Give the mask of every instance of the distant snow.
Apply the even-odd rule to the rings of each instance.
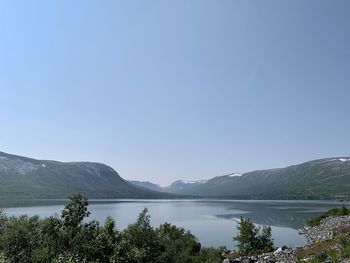
[[[180,180],[182,183],[189,184],[204,183],[208,182],[206,181],[208,180],[204,180],[192,181],[188,181]]]
[[[235,173],[227,175],[230,177],[235,177],[240,176],[242,175],[238,173]]]
[[[40,165],[44,168],[47,166],[44,164]]]
[[[5,160],[7,160],[7,157],[5,157],[1,156],[0,159]]]
[[[236,173],[232,173],[230,174],[222,175],[222,177],[237,177],[242,175],[243,174]]]
[[[343,162],[350,161],[350,158],[339,158],[337,159],[331,159],[331,161],[339,161]]]

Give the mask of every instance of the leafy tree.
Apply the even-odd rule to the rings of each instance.
[[[259,253],[270,252],[274,249],[273,245],[273,241],[271,235],[271,227],[267,227],[265,226],[261,229],[260,227],[256,227],[249,218],[241,218],[237,228],[239,232],[236,236],[233,237],[233,240],[238,242],[237,246],[240,253],[244,255],[259,254]]]
[[[87,208],[88,206],[88,200],[80,194],[70,196],[70,202],[67,204],[62,212],[62,225],[61,230],[62,242],[64,249],[64,253],[60,253],[61,257],[75,258],[78,257],[82,261],[91,262],[89,261],[108,262],[107,258],[111,253],[111,247],[107,247],[109,251],[106,251],[105,242],[110,242],[110,240],[106,240],[103,229],[96,220],[85,223],[83,222],[84,218],[88,217],[90,213]],[[109,226],[109,230],[111,231],[111,226]]]
[[[223,261],[223,256],[221,256],[225,253],[226,249],[225,247],[215,248],[209,247],[211,248],[202,248],[199,253],[197,257],[195,257],[193,262],[196,263],[222,263]]]
[[[90,212],[87,210],[88,202],[86,198],[79,194],[76,194],[69,197],[70,201],[64,208],[61,215],[61,236],[62,240],[61,243],[63,247],[65,252],[70,252],[75,255],[76,254],[80,255],[85,253],[84,245],[89,241],[86,240],[84,235],[89,235],[88,226],[84,226],[83,222],[84,218],[89,216]]]
[[[198,255],[201,248],[201,245],[195,237],[189,231],[185,231],[185,229],[177,227],[168,223],[160,225],[158,229],[156,229],[156,233],[160,243],[162,246],[162,252],[159,258],[159,262],[167,262],[171,263],[184,262],[184,263],[189,262],[189,263],[193,262],[193,258]]]
[[[0,254],[0,263],[4,263],[8,262],[5,257],[3,253],[1,251]]]
[[[63,254],[59,254],[56,258],[54,258],[52,262],[55,263],[79,263],[86,262],[78,256],[70,253],[61,253]]]
[[[126,230],[121,233],[121,243],[117,247],[116,255],[120,257],[115,262],[122,262],[121,259],[125,260],[124,262],[158,262],[157,259],[160,253],[160,245],[155,232],[153,228],[150,223],[150,216],[146,207],[138,217],[137,221],[133,224],[129,225]]]
[[[63,220],[64,226],[69,227],[71,227],[75,229],[80,225],[84,218],[89,216],[91,214],[90,213],[87,209],[89,203],[88,202],[87,198],[84,197],[80,194],[75,194],[69,197],[70,201],[65,207],[63,211],[62,212],[62,216],[61,216]]]
[[[60,252],[65,250],[63,246],[62,233],[62,223],[60,219],[56,217],[50,217],[45,219],[40,222],[40,247],[33,252],[33,257],[35,262],[51,262],[56,256]]]
[[[259,237],[259,243],[258,250],[260,250],[263,252],[270,252],[274,250],[274,246],[272,238],[271,227],[263,226],[261,233]]]
[[[102,227],[97,221],[83,222],[89,215],[87,199],[80,195],[73,195],[62,212],[61,217],[57,216],[41,219],[37,216],[31,217],[26,216],[14,217],[6,217],[0,210],[0,263],[44,263],[48,262],[59,263],[80,263],[84,262],[117,263],[157,263],[161,262],[176,263],[218,263],[222,261],[221,249],[207,248],[202,248],[196,237],[186,230],[167,223],[161,225],[155,229],[151,226],[150,217],[147,208],[143,210],[134,224],[130,224],[125,230],[118,232],[116,228],[116,223],[111,217],[107,217]],[[261,236],[268,240],[269,232],[263,232]]]
[[[38,248],[40,239],[38,228],[39,230],[39,220],[38,216],[31,217],[25,216],[17,217],[11,217],[6,221],[5,228],[3,234],[1,238],[1,242],[3,247],[3,251],[9,262],[19,263],[23,263],[32,262],[32,252]]]
[[[1,238],[3,234],[5,226],[6,218],[5,214],[1,208],[0,210],[0,250],[2,249],[2,245]]]
[[[115,249],[115,247],[118,241],[118,236],[119,234],[116,228],[116,224],[114,220],[110,217],[108,216],[106,219],[103,227],[99,237],[101,244],[100,250],[102,254],[101,257],[101,262],[109,262],[109,257],[110,259],[113,254]]]

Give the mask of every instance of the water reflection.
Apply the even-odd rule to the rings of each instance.
[[[143,208],[147,207],[150,212],[152,224],[156,226],[165,222],[169,222],[189,230],[198,237],[201,243],[205,246],[220,246],[224,245],[230,248],[233,246],[232,236],[237,233],[237,222],[241,216],[250,217],[255,224],[272,226],[272,233],[276,245],[301,245],[305,243],[305,239],[298,235],[297,229],[303,226],[306,221],[310,218],[318,215],[324,211],[348,203],[315,201],[259,201],[255,200],[251,201],[233,200],[90,200],[90,204],[89,209],[92,213],[88,220],[97,220],[102,223],[107,216],[111,216],[116,220],[118,228],[122,229],[126,228],[128,224],[135,222],[138,215]],[[12,201],[4,205],[5,211],[8,215],[17,215],[24,214],[33,215],[37,214],[43,217],[48,217],[56,213],[59,214],[66,200],[28,200],[24,201]]]
[[[227,219],[236,219],[241,217],[249,217],[254,222],[261,225],[266,225],[282,227],[287,227],[295,229],[299,229],[311,218],[319,215],[331,208],[338,207],[346,203],[335,202],[313,201],[257,201],[255,202],[236,201],[232,202],[216,203],[225,207],[228,211],[233,210],[244,210],[244,213],[224,213],[216,215]]]

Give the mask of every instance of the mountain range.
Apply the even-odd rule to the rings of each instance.
[[[350,157],[339,157],[337,158],[328,158],[310,161],[304,163],[283,168],[260,170],[249,172],[243,174],[235,173],[215,177],[209,180],[193,181],[187,182],[178,180],[168,186],[163,188],[167,192],[175,194],[199,196],[203,197],[245,199],[332,199],[336,198],[345,199],[349,199],[350,195]]]
[[[62,162],[46,160],[39,160],[0,152],[0,199],[13,198],[64,198],[73,193],[81,193],[90,198],[168,198],[191,197],[248,199],[350,199],[350,157],[325,158],[283,168],[260,170],[240,174],[234,173],[215,177],[209,180],[187,181],[178,180],[166,187],[162,187],[150,182],[126,181],[113,169],[105,164],[90,162]]]
[[[136,186],[121,178],[115,170],[108,166],[100,163],[88,162],[61,162],[46,160],[39,160],[0,152],[0,199],[11,198],[64,198],[73,193],[81,193],[90,198],[174,198],[173,194],[158,192]]]
[[[152,183],[148,181],[143,181],[129,180],[128,182],[138,187],[140,187],[145,188],[149,190],[163,192],[168,192],[164,188],[156,184]]]

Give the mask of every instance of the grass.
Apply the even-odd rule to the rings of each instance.
[[[297,262],[323,262],[328,259],[331,259],[333,263],[334,262],[339,262],[340,258],[340,256],[334,248],[338,246],[338,241],[336,240],[323,240],[311,245],[311,246],[305,248],[297,253],[297,258],[298,258]],[[304,260],[307,259],[306,261]]]
[[[350,210],[348,207],[347,209],[344,205],[340,208],[337,208],[331,209],[326,212],[320,216],[317,217],[309,220],[307,224],[307,225],[311,226],[315,226],[319,225],[322,219],[332,216],[343,216],[350,215]]]
[[[350,259],[350,225],[345,225],[334,231],[332,240],[322,240],[310,245],[306,247],[301,251],[297,252],[297,262],[301,263],[302,262],[315,263],[328,261],[328,260],[335,263],[340,262],[344,259]],[[309,226],[315,226],[319,225],[322,219],[329,217],[350,215],[350,210],[344,206],[340,208],[335,208],[328,211],[316,218],[309,220],[308,223]]]

